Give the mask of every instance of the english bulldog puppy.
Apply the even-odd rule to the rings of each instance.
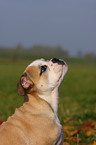
[[[58,118],[58,100],[59,98],[58,89],[66,73],[68,68],[66,63],[63,60],[54,58],[46,62],[44,59],[39,59],[34,61],[29,65],[27,67],[23,73],[17,84],[18,92],[19,95],[23,95],[25,97],[25,101],[23,105],[20,108],[16,109],[14,114],[10,117],[9,117],[7,121],[3,123],[0,127],[0,145],[63,145],[63,138],[62,127]]]

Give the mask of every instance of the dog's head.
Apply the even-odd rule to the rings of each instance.
[[[63,60],[54,58],[48,61],[43,60],[45,59],[41,59],[34,61],[29,65],[28,66],[25,70],[23,74],[17,84],[18,89],[18,93],[19,95],[32,94],[34,92],[35,92],[42,95],[43,94],[48,94],[57,87],[59,87],[60,83],[62,82],[63,78],[67,72],[68,67],[67,66],[67,65]]]

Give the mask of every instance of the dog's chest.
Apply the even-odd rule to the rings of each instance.
[[[55,118],[53,120],[52,118],[50,119],[47,117],[42,117],[38,116],[40,117],[35,117],[32,123],[30,121],[30,131],[28,131],[29,135],[28,135],[32,142],[34,140],[34,141],[34,145],[36,141],[36,144],[40,144],[40,140],[41,141],[41,145],[45,144],[44,145],[48,143],[48,145],[52,145],[50,144],[54,145],[52,144],[59,138],[61,130],[61,127],[58,122]],[[36,137],[35,140],[34,139],[34,135]]]
[[[32,114],[28,113],[24,113],[26,114],[24,115],[27,121],[27,123],[29,127],[30,128],[25,131],[26,132],[27,132],[30,139],[35,142],[36,141],[36,142],[40,140],[41,140],[42,144],[40,145],[43,145],[43,142],[45,142],[44,144],[48,145],[47,144],[47,142],[51,142],[48,144],[51,145],[51,143],[57,140],[60,135],[61,130],[61,126],[59,122],[59,119],[58,118],[50,107],[45,105],[43,104],[44,105],[43,108],[44,109],[34,109],[36,108],[32,109]],[[36,137],[35,140],[34,140],[34,136]],[[41,108],[40,105],[39,107]],[[41,143],[36,143],[39,144]],[[36,113],[37,112],[39,113]]]

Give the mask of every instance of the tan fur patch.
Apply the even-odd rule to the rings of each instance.
[[[36,85],[38,83],[40,79],[40,74],[39,76],[40,72],[39,67],[33,66],[29,66],[25,71],[29,76],[32,81],[35,82]]]

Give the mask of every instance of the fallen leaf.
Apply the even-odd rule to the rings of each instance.
[[[94,141],[93,145],[96,145],[96,141]]]
[[[78,133],[79,130],[75,130],[71,132],[70,135],[73,136]]]
[[[80,130],[84,130],[92,128],[93,124],[94,123],[87,121],[89,122],[87,122],[83,125],[78,126],[78,127]]]
[[[96,122],[93,122],[92,124],[94,128],[95,130],[96,128]]]
[[[63,129],[64,130],[70,130],[76,128],[73,126],[65,126],[64,124]]]
[[[93,130],[88,130],[86,133],[87,136],[89,136],[93,134]]]
[[[64,130],[63,133],[64,133],[64,137],[67,137],[69,135],[69,131],[68,130]]]
[[[76,142],[74,143],[79,142],[83,139],[75,137],[74,136],[73,141]]]
[[[68,141],[71,142],[73,139],[73,137],[70,137]]]
[[[67,142],[63,142],[63,145],[71,145]]]
[[[5,121],[0,121],[0,126],[3,122]]]
[[[64,118],[64,123],[66,123],[71,119],[69,118],[65,119]]]

